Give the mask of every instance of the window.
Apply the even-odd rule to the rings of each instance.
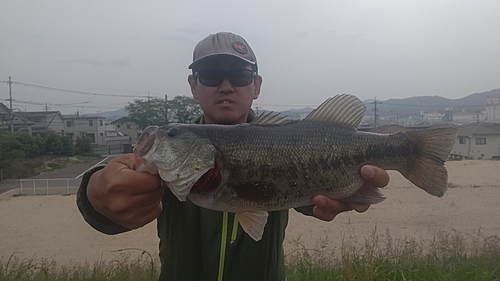
[[[93,120],[89,120],[89,127],[93,127]]]
[[[485,145],[486,143],[486,138],[476,138],[476,145]]]
[[[71,120],[67,121],[66,122],[66,127],[73,127],[73,121]]]
[[[99,126],[103,126],[103,120],[99,120]]]
[[[459,139],[459,144],[466,144],[466,137],[460,136]]]
[[[132,129],[132,125],[131,124],[127,124],[127,129]]]

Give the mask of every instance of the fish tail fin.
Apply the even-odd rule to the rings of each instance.
[[[453,147],[456,137],[457,129],[453,127],[448,127],[444,128],[436,128],[430,129],[409,131],[403,132],[411,139],[416,142],[419,153],[411,166],[406,169],[400,169],[399,171],[402,175],[420,188],[432,195],[442,197],[447,190],[448,176],[447,171],[444,165]]]

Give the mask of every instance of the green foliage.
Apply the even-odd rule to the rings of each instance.
[[[473,237],[471,241],[467,241],[463,234],[455,233],[437,233],[433,240],[426,244],[419,243],[413,238],[406,238],[394,241],[387,231],[385,245],[379,241],[375,230],[370,238],[366,238],[364,245],[356,245],[349,241],[344,239],[340,250],[340,257],[335,252],[327,250],[327,246],[321,246],[316,249],[307,249],[298,242],[295,250],[287,257],[287,280],[291,281],[300,280],[341,280],[345,281],[364,280],[370,281],[395,280],[455,280],[459,281],[480,280],[500,280],[500,239],[496,236],[485,237],[481,236]]]
[[[155,98],[147,100],[136,100],[132,103],[129,103],[125,108],[128,113],[128,120],[137,123],[141,129],[154,125],[159,126],[164,125],[169,122],[188,123],[193,123],[196,118],[201,114],[201,109],[197,101],[193,98],[182,96],[177,96],[172,99],[167,101]]]
[[[77,154],[86,154],[91,152],[92,150],[92,141],[90,137],[88,135],[84,134],[81,134],[76,138],[74,147]]]
[[[500,280],[500,240],[496,235],[488,237],[479,236],[471,239],[458,233],[437,233],[434,239],[427,244],[421,244],[411,237],[394,241],[388,232],[385,236],[387,241],[380,242],[375,231],[366,239],[364,244],[358,245],[344,238],[339,254],[329,249],[328,240],[319,241],[315,249],[307,249],[297,240],[294,249],[286,256],[287,281],[327,281],[340,280],[344,281],[427,280],[449,280],[464,281],[475,280],[479,281]],[[31,259],[21,259],[11,256],[6,260],[0,258],[0,281],[23,280],[29,281],[48,280],[54,281],[65,280],[79,281],[88,280],[100,281],[121,280],[132,280],[147,281],[158,280],[160,267],[158,260],[143,250],[136,259],[127,254],[122,254],[115,260],[108,262],[100,260],[91,265],[87,263],[57,266],[56,262],[45,259],[38,261]]]
[[[158,280],[159,274],[159,270],[158,261],[154,259],[147,252],[143,252],[138,258],[131,258],[130,255],[121,255],[115,260],[108,262],[100,260],[96,262],[92,266],[87,263],[81,264],[72,264],[58,267],[55,262],[45,259],[38,260],[28,259],[20,259],[14,256],[10,256],[8,260],[0,260],[0,281],[74,281],[86,280],[93,281],[121,281],[125,280],[136,281],[143,281]]]
[[[2,178],[4,179],[28,177],[36,174],[36,170],[42,165],[42,160],[36,159],[43,155],[64,156],[72,156],[74,153],[73,143],[70,137],[66,136],[61,136],[53,132],[46,132],[42,134],[34,136],[24,130],[11,132],[0,131],[0,169],[2,169]]]
[[[71,139],[67,136],[61,136],[52,131],[42,133],[42,137],[45,141],[45,149],[43,154],[58,155],[65,155],[69,156],[73,155],[73,144]]]
[[[170,122],[185,123],[194,123],[195,119],[202,113],[201,108],[197,100],[193,98],[189,97],[181,96],[177,96],[173,99],[168,101],[168,119]]]
[[[129,113],[128,117],[130,121],[137,123],[140,127],[142,129],[146,128],[147,126],[154,125],[158,126],[163,125],[167,122],[166,115],[166,105],[164,100],[155,98],[154,99],[144,100],[136,100],[132,103],[127,103],[129,104],[125,106],[125,110]]]

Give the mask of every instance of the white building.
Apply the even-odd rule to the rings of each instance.
[[[472,123],[460,126],[458,130],[456,142],[451,153],[451,157],[455,158],[478,159],[500,159],[500,124],[496,123],[491,123],[483,122],[481,123]]]

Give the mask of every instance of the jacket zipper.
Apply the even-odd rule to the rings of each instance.
[[[227,230],[228,222],[228,212],[223,212],[222,231],[221,240],[221,244],[220,255],[219,264],[218,281],[222,281],[223,279],[224,264],[225,260],[226,248],[227,238],[227,234],[228,228]]]
[[[229,216],[228,212],[223,212],[222,230],[221,237],[221,244],[219,264],[218,279],[218,281],[222,281],[223,280],[223,276],[225,259],[227,239],[228,229],[228,220]],[[230,242],[230,244],[234,243],[236,241],[238,230],[238,224],[239,224],[238,220],[236,216],[234,216],[233,225]]]

